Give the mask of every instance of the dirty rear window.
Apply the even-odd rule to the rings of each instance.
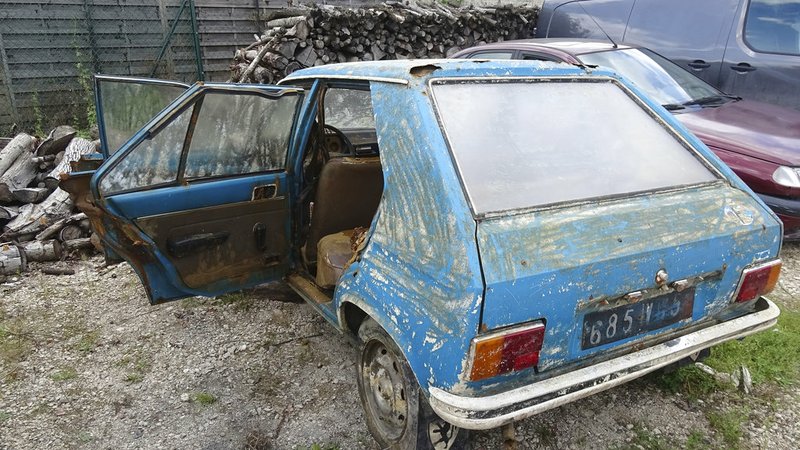
[[[472,207],[476,215],[702,183],[717,179],[697,157],[614,82],[598,81],[541,82],[532,80],[507,82],[437,82],[432,87],[440,119]]]

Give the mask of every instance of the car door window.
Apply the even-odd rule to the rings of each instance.
[[[475,53],[469,56],[469,59],[513,59],[513,52],[509,51],[506,52],[502,51],[496,51],[494,52],[483,52]]]
[[[761,52],[800,55],[800,0],[751,0],[748,7],[744,33],[745,40],[752,49]]]
[[[186,108],[177,118],[146,138],[133,149],[115,166],[108,173],[101,181],[99,187],[103,195],[107,195],[176,181],[182,147],[186,136],[193,108]]]
[[[200,109],[187,156],[184,177],[190,179],[235,175],[284,169],[288,144],[297,103],[299,96],[286,96],[278,98],[271,98],[258,95],[238,95],[234,96],[218,93],[208,93],[204,98]]]
[[[102,142],[108,155],[112,155],[155,115],[162,110],[189,87],[182,83],[160,80],[104,76],[98,74],[95,78],[95,88],[98,94],[100,119],[103,125]]]
[[[539,54],[531,53],[522,53],[522,60],[542,61],[559,62],[563,62],[556,58]]]

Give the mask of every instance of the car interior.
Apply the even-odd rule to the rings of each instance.
[[[318,302],[330,301],[337,281],[349,264],[353,262],[366,233],[376,213],[383,192],[383,174],[380,161],[369,87],[367,84],[359,87],[328,85],[319,99],[321,103],[303,156],[303,185],[296,220],[297,242],[301,243],[300,254],[305,269],[306,289],[310,287],[307,282],[312,281],[320,291],[311,296]]]

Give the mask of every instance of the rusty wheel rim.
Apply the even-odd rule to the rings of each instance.
[[[368,413],[375,418],[375,422],[381,433],[388,441],[395,441],[402,437],[408,420],[408,404],[406,395],[407,389],[402,363],[392,351],[379,341],[373,340],[367,344],[364,350],[364,355],[361,369],[363,378],[366,382],[364,387]]]

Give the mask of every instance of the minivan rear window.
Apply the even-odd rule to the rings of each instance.
[[[506,211],[698,184],[714,181],[716,177],[690,149],[613,80],[512,80],[500,83],[496,80],[434,81],[432,88],[438,115],[474,213],[479,216]]]

